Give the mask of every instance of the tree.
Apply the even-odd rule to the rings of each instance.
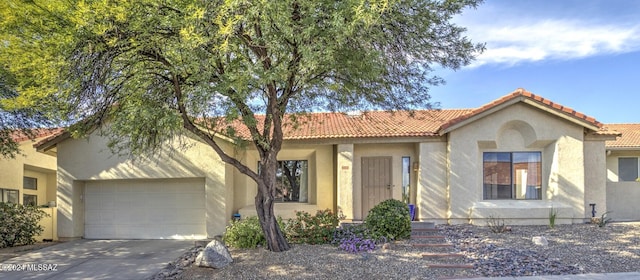
[[[287,160],[285,161],[279,161],[276,173],[276,190],[277,194],[276,199],[280,198],[284,201],[299,201],[300,197],[301,177],[302,173],[306,173],[306,161],[298,160]]]
[[[256,208],[270,251],[285,251],[289,246],[277,224],[273,209],[278,152],[282,149],[284,126],[304,121],[304,113],[314,110],[394,109],[430,108],[428,88],[443,81],[431,74],[433,65],[456,69],[469,63],[484,47],[470,42],[463,34],[464,29],[451,23],[451,18],[467,7],[475,7],[481,0],[346,0],[342,1],[306,0],[253,1],[247,0],[170,1],[166,0],[116,1],[32,1],[5,1],[0,5],[2,52],[0,59],[16,77],[19,95],[14,102],[25,107],[34,106],[34,100],[45,98],[61,101],[42,109],[48,112],[56,111],[69,122],[76,122],[70,129],[76,135],[83,135],[97,127],[104,128],[111,141],[109,146],[118,151],[128,151],[133,155],[143,155],[155,150],[166,141],[186,131],[208,144],[221,158],[257,183]],[[259,173],[223,151],[215,135],[222,135],[254,145],[260,157]]]
[[[298,201],[300,194],[300,180],[298,176],[298,173],[301,168],[302,161],[290,160],[292,161],[284,161],[280,163],[280,168],[282,173],[287,179],[287,184],[282,183],[287,190],[288,194],[287,201]]]
[[[4,68],[0,68],[0,158],[15,158],[15,156],[21,154],[20,147],[20,143],[16,139],[26,138],[33,139],[36,134],[34,130],[39,127],[42,127],[50,124],[49,120],[41,113],[33,107],[27,107],[25,108],[13,106],[10,101],[18,95],[13,86],[14,81],[9,73]]]

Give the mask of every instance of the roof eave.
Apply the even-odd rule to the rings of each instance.
[[[584,127],[592,131],[599,131],[600,126],[583,119],[568,115],[567,114],[550,107],[535,100],[524,96],[516,96],[481,112],[471,116],[458,122],[446,127],[438,132],[440,135],[444,135],[450,132],[477,120],[520,102],[524,103],[556,116],[557,116],[570,122]]]
[[[544,111],[562,118],[568,121],[573,123],[584,127],[592,131],[598,131],[601,127],[588,121],[583,119],[572,116],[570,116],[565,113],[561,112],[556,109],[551,108],[534,100],[529,99],[525,97],[522,101],[525,103]]]
[[[620,134],[599,134],[596,132],[592,132],[590,133],[586,133],[585,136],[585,140],[602,141],[613,141],[618,140],[616,139],[622,135]]]
[[[605,146],[606,150],[619,151],[636,151],[640,150],[640,146],[627,146],[623,147],[609,146]]]
[[[71,137],[71,134],[67,131],[65,131],[60,134],[55,136],[50,139],[45,139],[33,145],[37,152],[46,153],[50,150],[56,148],[58,144],[67,139]]]
[[[512,98],[494,106],[460,121],[440,130],[438,134],[442,136],[452,131],[464,126],[477,120],[501,110],[507,107],[522,101],[527,98],[520,96]]]

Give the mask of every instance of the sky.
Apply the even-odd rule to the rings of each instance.
[[[595,118],[602,123],[640,123],[640,0],[487,0],[476,9],[468,9],[452,20],[459,25],[467,28],[466,36],[474,42],[486,44],[486,50],[470,65],[458,70],[438,69],[433,73],[445,79],[446,84],[430,88],[431,102],[439,102],[442,109],[476,108],[510,93],[519,88],[523,88],[535,94]]]

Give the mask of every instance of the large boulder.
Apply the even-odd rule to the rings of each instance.
[[[195,264],[201,267],[209,267],[217,269],[222,268],[233,262],[233,260],[228,250],[225,245],[221,242],[217,240],[214,240],[207,244],[207,245],[201,253],[196,257]]]

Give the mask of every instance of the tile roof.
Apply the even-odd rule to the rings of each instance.
[[[419,137],[440,136],[446,129],[505,104],[512,102],[524,101],[530,104],[539,105],[554,111],[558,114],[571,118],[585,125],[598,128],[593,134],[616,136],[622,131],[611,127],[607,128],[593,118],[585,115],[565,106],[553,102],[520,88],[505,96],[476,109],[416,110],[411,117],[408,111],[374,111],[355,113],[311,113],[297,117],[297,122],[290,121],[287,116],[283,130],[285,140],[328,139],[403,137]],[[34,145],[38,148],[53,145],[69,137],[69,133],[59,131]],[[239,137],[250,140],[250,134],[245,126],[236,121],[232,126]],[[263,123],[264,115],[257,115],[259,124]],[[217,126],[222,131],[226,130],[227,124]]]
[[[538,95],[536,95],[522,88],[518,88],[513,92],[478,108],[473,110],[469,113],[452,120],[444,124],[441,129],[445,129],[488,111],[491,109],[515,99],[520,98],[532,101],[556,111],[572,118],[578,119],[600,128],[602,124],[593,118],[562,105],[553,102]]]
[[[605,127],[610,131],[616,131],[622,134],[614,141],[606,141],[606,147],[611,148],[640,148],[640,124],[606,124]]]
[[[43,128],[39,129],[36,129],[33,131],[34,135],[33,139],[35,139],[52,136],[62,132],[65,130],[62,128]],[[19,143],[30,139],[29,135],[27,135],[24,133],[20,131],[14,131],[11,136],[12,140]]]
[[[353,138],[394,137],[420,137],[437,136],[441,125],[450,120],[469,113],[470,109],[452,109],[448,110],[422,110],[414,111],[411,117],[407,111],[373,111],[353,113],[311,113],[298,117],[297,123],[289,121],[285,124],[283,131],[285,140],[322,139]],[[236,125],[238,135],[246,139],[251,135],[244,126]],[[265,116],[257,116],[260,124]]]

